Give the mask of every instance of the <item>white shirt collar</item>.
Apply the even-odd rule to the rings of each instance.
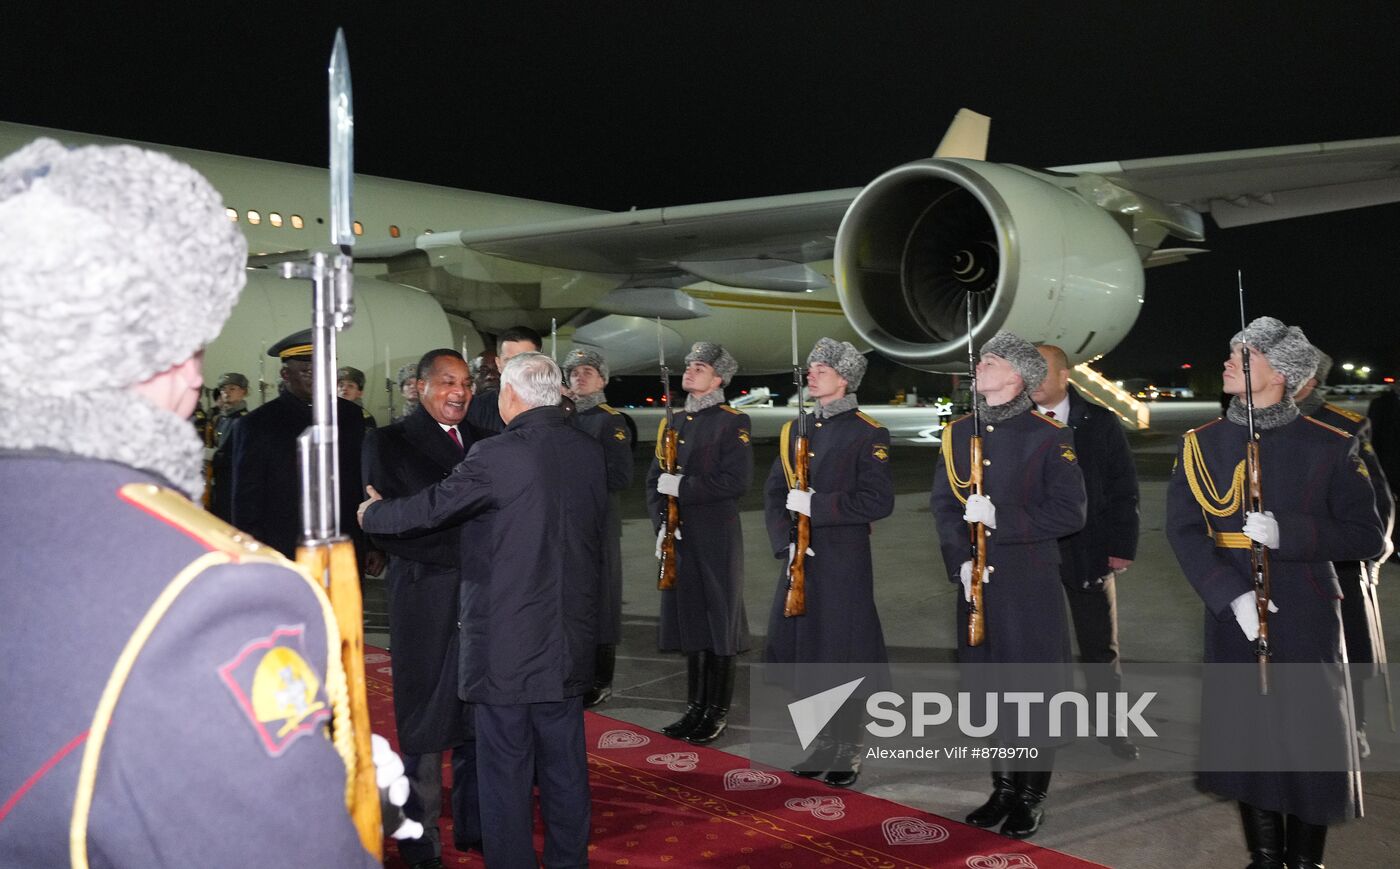
[[[1060,403],[1053,407],[1046,407],[1037,405],[1037,409],[1042,413],[1053,411],[1053,418],[1067,424],[1069,419],[1070,407],[1068,391]]]
[[[440,427],[445,433],[458,427],[454,425],[444,424],[439,422],[437,423]]]

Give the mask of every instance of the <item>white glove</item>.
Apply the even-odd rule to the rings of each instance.
[[[809,517],[811,516],[811,501],[814,493],[812,489],[802,490],[792,489],[787,493],[786,508],[790,511],[796,512]]]
[[[376,783],[381,795],[381,807],[392,810],[383,812],[386,827],[396,819],[400,821],[389,836],[399,840],[420,838],[424,832],[421,823],[405,818],[401,809],[409,795],[410,787],[401,758],[390,746],[386,739],[378,734],[371,734],[372,758],[375,765]]]
[[[658,530],[655,553],[655,557],[659,560],[662,556],[662,545],[664,541],[666,530],[664,523]],[[674,531],[674,539],[678,541],[682,539],[681,529],[678,525]]]
[[[974,524],[980,523],[991,529],[996,529],[996,510],[992,502],[987,496],[974,494],[969,496],[967,500],[963,517],[964,521]]]
[[[964,590],[965,601],[970,602],[971,598],[972,566],[972,562],[969,560],[963,562],[960,568],[959,577]]]
[[[1279,526],[1271,511],[1266,511],[1261,514],[1256,512],[1247,512],[1243,529],[1244,534],[1251,540],[1271,549],[1278,549],[1280,544],[1279,539]]]
[[[789,543],[788,545],[787,570],[790,571],[794,561],[796,548],[794,543]],[[805,552],[806,556],[811,557],[815,557],[815,553],[809,546]]]
[[[1248,640],[1253,641],[1258,638],[1260,625],[1258,616],[1255,592],[1250,591],[1242,594],[1231,601],[1230,605],[1238,624]],[[1267,607],[1272,614],[1279,611],[1276,605],[1270,600]]]
[[[661,473],[658,478],[657,483],[657,490],[659,494],[669,496],[678,496],[680,484],[684,475],[680,475],[665,473]]]

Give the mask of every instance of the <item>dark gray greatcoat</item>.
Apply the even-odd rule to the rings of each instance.
[[[574,424],[602,445],[606,462],[608,501],[606,536],[602,543],[603,561],[599,585],[597,640],[599,645],[617,645],[621,640],[622,578],[621,537],[621,492],[631,485],[633,475],[632,436],[625,415],[605,403],[573,415]]]
[[[684,476],[679,491],[681,540],[677,541],[677,580],[674,588],[660,592],[659,649],[688,652],[707,651],[727,657],[749,650],[750,639],[743,599],[743,543],[738,501],[752,482],[753,467],[749,417],[723,403],[694,413],[677,412],[674,417],[678,438],[678,473]],[[647,479],[647,504],[655,529],[665,518],[666,498],[657,493],[656,482],[660,472],[659,458],[652,462]],[[662,441],[658,431],[657,449]]]
[[[971,557],[969,526],[962,518],[969,489],[950,484],[949,459],[959,480],[968,481],[973,418],[970,414],[953,421],[943,431],[940,459],[936,463],[930,504],[949,581],[957,585],[958,655],[962,663],[1058,663],[1070,661],[1068,623],[1059,574],[1060,554],[1058,539],[1081,530],[1085,522],[1086,500],[1083,478],[1073,446],[1073,433],[1068,427],[1031,410],[997,423],[983,425],[984,493],[995,506],[997,527],[987,535],[987,563],[993,569],[984,587],[985,639],[979,647],[967,646],[967,608],[959,578],[960,565]]]
[[[84,763],[92,763],[91,810],[84,825],[85,853],[93,866],[380,866],[363,849],[345,808],[346,767],[324,732],[333,710],[327,692],[328,654],[340,644],[324,593],[271,549],[257,546],[150,475],[124,465],[40,450],[0,452],[0,489],[13,495],[0,502],[0,654],[6,662],[0,673],[0,795],[0,853],[6,866],[69,866],[70,836]],[[110,720],[104,715],[103,692],[111,692]]]
[[[462,636],[460,666],[461,697],[469,702],[505,705],[559,701],[591,690],[595,655],[596,604],[600,550],[606,518],[606,471],[601,446],[571,425],[556,405],[521,412],[499,435],[478,441],[448,477],[410,497],[377,503],[366,511],[363,527],[371,534],[408,533],[460,523]]]
[[[1307,663],[1340,665],[1344,658],[1339,609],[1340,589],[1331,561],[1368,559],[1379,553],[1383,542],[1372,489],[1352,436],[1303,416],[1273,429],[1259,432],[1263,505],[1279,523],[1280,548],[1268,551],[1272,598],[1279,610],[1268,617],[1272,667]],[[1216,516],[1207,511],[1229,509],[1208,495],[1211,487],[1227,501],[1232,479],[1245,456],[1246,428],[1221,418],[1184,435],[1168,490],[1166,533],[1184,573],[1204,602],[1204,659],[1207,664],[1254,664],[1253,645],[1237,624],[1229,602],[1253,590],[1248,542],[1242,535],[1243,509]],[[1227,678],[1228,668],[1208,671],[1202,723],[1205,749],[1236,732],[1252,740],[1269,739],[1285,742],[1290,731],[1325,726],[1327,745],[1314,740],[1296,750],[1306,760],[1353,755],[1351,700],[1343,667],[1315,668],[1326,682],[1306,699],[1272,704],[1260,721],[1246,720],[1239,706],[1252,687],[1232,697],[1212,692],[1212,681]],[[1360,771],[1337,770],[1329,772],[1202,772],[1200,782],[1205,789],[1264,809],[1290,813],[1312,824],[1334,824],[1359,812]],[[1289,726],[1289,716],[1300,716],[1298,727]]]
[[[788,618],[783,615],[788,586],[787,560],[792,518],[785,505],[791,484],[781,456],[772,464],[764,489],[765,520],[772,551],[782,561],[769,620],[765,661],[780,663],[884,663],[888,660],[882,629],[874,599],[871,542],[872,523],[891,514],[894,504],[894,487],[890,467],[890,433],[876,421],[854,409],[824,420],[808,417],[809,487],[812,491],[811,548],[816,554],[805,560],[805,615]],[[784,427],[789,442],[786,454],[793,457],[797,436],[795,424]]]
[[[296,439],[312,422],[312,406],[286,393],[248,413],[232,428],[232,524],[290,557],[294,557],[301,531],[300,492]],[[359,484],[364,421],[360,406],[337,397],[341,530],[353,538],[358,552],[362,549],[363,536],[354,520],[356,508],[363,499]]]
[[[459,694],[459,528],[452,527],[416,536],[374,536],[375,545],[388,554],[387,584],[390,633],[394,657],[393,674],[394,704],[401,751],[411,755],[439,752],[464,741],[468,728]],[[366,432],[363,454],[364,482],[389,499],[409,496],[444,479],[465,455],[421,404],[407,418],[393,424]],[[456,427],[466,449],[487,435],[464,421]]]

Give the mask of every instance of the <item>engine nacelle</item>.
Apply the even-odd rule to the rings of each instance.
[[[1073,363],[1093,358],[1113,348],[1130,331],[1142,304],[1143,271],[1139,255],[1128,235],[1108,213],[1055,183],[1053,177],[1010,166],[963,159],[928,159],[901,165],[879,176],[856,196],[840,225],[835,247],[836,284],[844,312],[858,333],[879,352],[905,365],[931,371],[963,371],[967,364],[967,304],[972,304],[974,342],[979,345],[1003,328],[1034,342],[1061,345]]]

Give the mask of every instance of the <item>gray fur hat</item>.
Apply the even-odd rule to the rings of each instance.
[[[590,347],[575,347],[566,357],[562,366],[562,370],[565,377],[570,376],[572,370],[576,367],[585,365],[595,368],[606,385],[610,377],[606,361],[600,352]]]
[[[418,363],[407,363],[398,369],[396,382],[400,387],[405,383],[409,381],[418,379]]]
[[[824,364],[835,370],[847,383],[847,393],[853,393],[858,389],[868,365],[868,360],[849,342],[841,342],[828,337],[821,337],[815,344],[807,359],[807,365]]]
[[[1334,363],[1332,358],[1321,350],[1314,347],[1318,355],[1318,361],[1313,375],[1316,379],[1316,383],[1318,387],[1325,387]]]
[[[196,170],[165,155],[132,146],[88,146],[69,149],[55,140],[40,138],[0,161],[0,393],[69,395],[134,385],[191,357],[219,333],[245,283],[246,242],[229,218],[219,194]],[[53,358],[64,358],[65,365],[53,366]]]
[[[1302,330],[1296,326],[1291,327],[1275,318],[1264,316],[1251,321],[1245,329],[1232,337],[1230,345],[1246,344],[1264,355],[1275,370],[1284,375],[1287,396],[1294,395],[1305,381],[1314,375],[1318,362],[1318,352],[1308,341]]]
[[[697,361],[710,365],[721,378],[723,386],[728,386],[732,378],[738,369],[738,362],[722,345],[712,342],[701,341],[694,343],[689,354],[685,358],[686,365]]]
[[[1047,362],[1033,344],[1012,333],[1004,330],[998,332],[981,347],[980,355],[984,356],[990,354],[1004,359],[1014,367],[1021,375],[1027,392],[1033,391],[1041,385],[1048,373]]]

